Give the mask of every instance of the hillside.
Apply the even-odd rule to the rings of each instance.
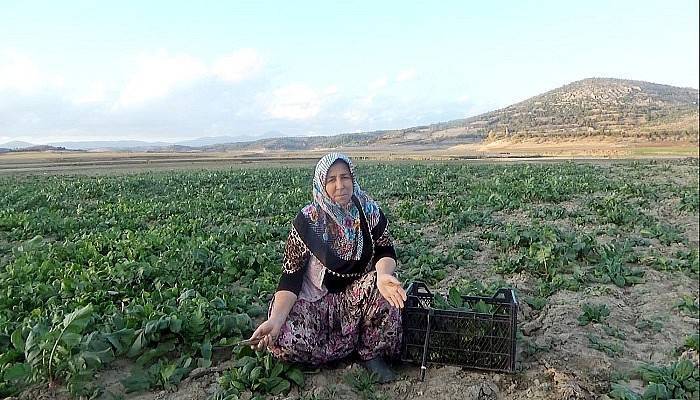
[[[209,146],[208,150],[232,150],[255,149],[278,150],[304,150],[342,146],[412,145],[429,145],[446,146],[506,138],[525,139],[539,137],[554,139],[567,138],[588,138],[598,136],[647,139],[652,141],[677,140],[698,142],[698,90],[638,81],[615,79],[591,78],[575,82],[501,109],[469,118],[403,129],[320,137],[293,137],[266,139],[250,142],[225,145]]]
[[[60,152],[69,151],[82,151],[78,150],[67,149],[64,147],[59,147],[47,145],[32,145],[34,146],[25,147],[20,149],[10,150],[12,152],[45,152],[62,151]]]
[[[12,142],[8,142],[0,144],[0,147],[6,149],[11,150],[24,148],[34,146],[34,144],[28,142],[22,141],[10,141]]]
[[[585,79],[562,87],[505,108],[466,120],[463,125],[471,130],[479,130],[496,137],[513,136],[527,137],[544,136],[584,137],[599,135],[653,139],[668,139],[672,137],[698,137],[698,89],[682,88],[645,82],[613,79]]]

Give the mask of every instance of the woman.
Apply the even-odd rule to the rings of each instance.
[[[387,220],[380,208],[358,185],[351,160],[341,153],[330,153],[317,162],[313,182],[313,201],[301,210],[294,220],[286,244],[281,278],[266,321],[259,326],[249,340],[259,350],[266,347],[277,357],[285,361],[316,365],[343,358],[356,352],[370,371],[377,373],[380,382],[387,382],[394,379],[394,375],[384,361],[398,356],[401,340],[401,310],[407,295],[393,274],[396,267],[396,255],[387,227]]]

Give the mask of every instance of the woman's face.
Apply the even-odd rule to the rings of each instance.
[[[339,160],[332,164],[326,176],[325,187],[327,193],[330,198],[338,204],[342,206],[346,206],[350,202],[353,191],[353,179],[347,164],[340,160]]]

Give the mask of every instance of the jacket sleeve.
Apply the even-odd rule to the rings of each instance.
[[[378,260],[384,257],[389,257],[395,260],[397,259],[392,237],[389,232],[388,226],[388,222],[384,214],[380,211],[380,218],[379,222],[372,231],[372,235],[374,242],[375,253],[374,254],[373,265],[375,265]]]
[[[301,239],[295,227],[292,226],[285,245],[282,268],[282,274],[276,291],[285,290],[292,292],[298,296],[302,286],[304,276],[310,256],[310,252]]]

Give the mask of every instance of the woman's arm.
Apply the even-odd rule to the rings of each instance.
[[[280,290],[275,293],[273,304],[271,312],[269,319],[279,320],[283,323],[286,319],[291,309],[295,303],[297,298],[296,294],[290,291],[284,290]]]
[[[377,270],[377,274],[384,274],[393,275],[397,265],[396,260],[390,257],[383,257],[377,261],[375,265],[375,269]]]
[[[258,351],[267,346],[276,340],[283,325],[296,300],[301,288],[310,253],[305,247],[294,227],[292,227],[285,245],[285,251],[283,259],[282,272],[276,293],[275,293],[272,306],[268,319],[258,326],[258,327],[250,338],[251,347],[257,346]]]
[[[394,307],[403,308],[404,303],[407,299],[407,296],[400,282],[393,274],[396,268],[396,260],[390,257],[383,257],[376,262],[375,267],[377,274],[377,287],[381,295]]]
[[[272,309],[269,318],[258,327],[249,339],[251,347],[260,350],[267,347],[276,340],[287,317],[297,299],[297,295],[290,291],[285,290],[281,290],[275,293]]]
[[[388,229],[388,220],[380,209],[378,224],[372,230],[372,237],[374,241],[375,254],[374,259],[374,267],[377,273],[376,280],[377,287],[380,293],[393,307],[402,308],[407,298],[406,294],[399,280],[393,275],[397,267],[396,258],[396,254],[391,236]]]

